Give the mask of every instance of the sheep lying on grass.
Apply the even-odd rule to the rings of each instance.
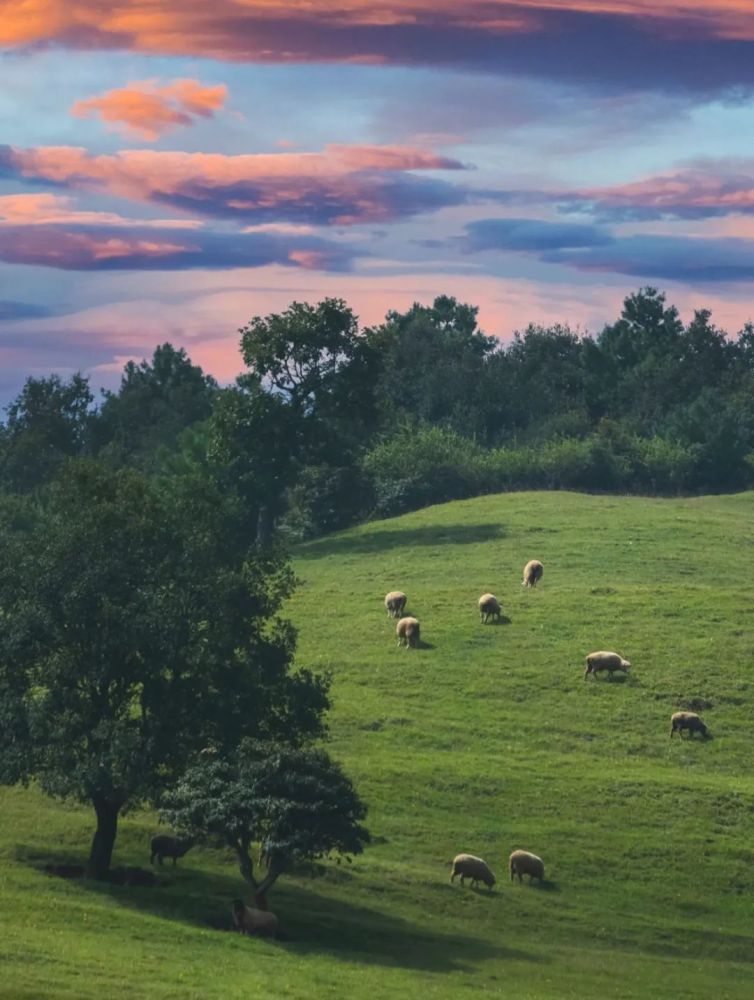
[[[270,911],[262,910],[247,906],[239,899],[233,900],[232,913],[233,921],[235,926],[241,934],[275,937],[279,931],[279,921],[275,914]]]
[[[537,560],[530,560],[525,566],[523,572],[523,578],[522,585],[526,587],[533,588],[543,576],[543,564]]]
[[[485,593],[479,598],[478,605],[480,613],[480,618],[483,623],[487,623],[490,618],[494,618],[499,622],[502,610],[497,598],[492,593]]]
[[[385,597],[385,605],[389,617],[398,618],[402,615],[407,602],[407,598],[405,593],[398,591],[391,591]]]
[[[671,717],[671,723],[670,738],[677,732],[681,738],[684,730],[688,731],[691,738],[695,732],[699,732],[705,738],[710,735],[708,728],[697,713],[685,711],[677,711]]]
[[[182,857],[194,846],[195,842],[193,839],[183,839],[168,835],[156,835],[151,840],[151,854],[150,863],[154,864],[155,855],[160,865],[163,865],[163,858],[168,857],[173,859],[173,864],[175,867],[177,859]]]
[[[529,875],[530,881],[534,878],[539,879],[540,883],[544,880],[544,864],[541,858],[529,852],[522,850],[514,850],[509,857],[509,865],[511,882],[517,874],[520,882],[522,882],[523,875]]]
[[[399,646],[403,645],[407,648],[417,648],[420,641],[420,623],[416,618],[410,617],[404,617],[399,620],[396,627],[396,631]]]
[[[458,855],[453,859],[450,879],[453,883],[455,876],[460,876],[461,885],[465,885],[465,879],[470,878],[472,887],[480,881],[484,882],[490,890],[495,885],[496,879],[486,862],[475,856],[463,853]]]
[[[600,672],[607,670],[611,679],[615,670],[620,670],[627,674],[630,669],[631,665],[630,661],[624,659],[617,653],[610,651],[599,651],[588,654],[586,658],[586,666],[584,674],[585,681],[590,674],[595,676]]]

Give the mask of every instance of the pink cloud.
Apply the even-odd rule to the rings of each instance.
[[[223,85],[206,86],[193,79],[179,79],[161,86],[154,80],[135,81],[122,88],[109,91],[101,95],[76,102],[71,109],[71,114],[77,117],[97,117],[129,136],[150,141],[179,126],[191,125],[199,118],[208,118],[223,107],[227,96],[227,87]]]
[[[199,221],[183,219],[136,219],[124,217],[116,213],[81,210],[74,207],[71,198],[47,193],[21,194],[0,196],[0,225],[31,226],[66,225],[119,227],[128,228],[185,229],[196,229],[203,225]]]
[[[188,253],[194,248],[184,243],[155,238],[145,238],[129,233],[121,235],[104,234],[56,229],[53,234],[44,226],[12,227],[6,231],[0,230],[0,259],[10,263],[19,263],[73,270],[95,269],[99,266],[115,266],[122,264],[145,267],[151,262],[171,259]]]
[[[325,30],[335,37],[357,29],[371,29],[375,34],[398,28],[460,28],[504,34],[535,30],[543,17],[556,13],[625,17],[642,24],[663,23],[670,30],[704,29],[710,37],[754,39],[752,0],[667,0],[660,5],[651,0],[466,0],[321,0],[316,4],[293,4],[280,0],[213,0],[212,4],[198,0],[177,4],[164,0],[153,0],[148,4],[126,0],[27,0],[23,4],[7,0],[0,5],[0,45],[19,46],[54,40],[77,47],[106,47],[237,60],[293,61],[315,58],[336,58],[353,62],[379,62],[387,56],[377,49],[352,43],[350,51],[334,49],[322,38]]]
[[[174,270],[246,267],[263,267],[276,263],[309,270],[348,270],[356,251],[310,234],[301,227],[260,227],[238,232],[213,232],[200,226],[162,226],[155,220],[144,224],[105,212],[77,212],[66,207],[65,200],[46,195],[16,195],[0,198],[0,261],[71,271],[156,270]]]
[[[79,147],[0,148],[0,168],[20,179],[42,180],[69,188],[93,189],[144,202],[156,202],[198,214],[241,219],[252,222],[292,222],[298,224],[350,224],[388,220],[465,202],[466,193],[440,180],[419,178],[412,172],[463,169],[460,162],[414,146],[329,145],[322,152],[235,155],[129,150],[107,155],[93,155]]]
[[[583,190],[576,195],[579,199],[589,202],[601,213],[617,216],[652,218],[665,216],[687,218],[754,213],[754,159],[735,161],[703,161],[663,175],[657,175],[627,184]]]

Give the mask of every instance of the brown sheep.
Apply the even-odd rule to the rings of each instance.
[[[699,732],[705,738],[710,735],[708,728],[697,714],[693,712],[683,711],[677,711],[671,717],[671,723],[670,738],[677,732],[681,738],[684,730],[688,731],[691,738],[695,732]]]
[[[389,617],[398,618],[403,614],[407,600],[406,594],[399,591],[391,591],[385,597],[385,605]]]
[[[544,864],[541,858],[529,852],[522,850],[514,850],[509,857],[509,865],[511,882],[517,874],[521,883],[524,874],[529,875],[530,882],[535,878],[539,879],[541,884],[544,879]]]
[[[183,839],[167,835],[156,835],[151,840],[151,854],[150,863],[154,864],[155,855],[160,865],[163,865],[163,858],[168,857],[173,859],[173,865],[176,866],[177,859],[183,857],[194,845],[196,841],[192,838]]]
[[[530,560],[525,566],[523,572],[523,578],[522,585],[531,588],[535,587],[543,575],[543,564],[537,560]]]
[[[418,648],[420,640],[420,623],[416,618],[410,617],[404,617],[399,620],[396,627],[396,632],[398,639],[398,645],[405,645],[406,648]]]
[[[232,912],[233,921],[235,926],[241,934],[276,937],[279,931],[279,921],[273,912],[246,906],[240,898],[233,901]]]
[[[483,623],[487,623],[490,618],[494,618],[499,622],[502,611],[501,607],[496,597],[490,593],[485,593],[479,599],[478,603],[480,614],[480,618]]]
[[[584,675],[585,681],[589,675],[595,676],[602,671],[607,670],[611,679],[615,670],[620,670],[627,674],[630,669],[631,665],[630,661],[624,659],[617,653],[610,651],[599,651],[588,654],[586,658],[586,665]]]
[[[463,853],[458,855],[453,859],[450,879],[452,883],[456,875],[460,876],[461,885],[465,885],[464,878],[470,878],[472,887],[480,881],[484,882],[490,890],[495,884],[496,880],[488,865],[481,859],[475,856]]]

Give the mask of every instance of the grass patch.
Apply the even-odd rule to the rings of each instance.
[[[92,831],[89,811],[51,802],[33,789],[0,789],[0,903],[3,915],[1,996],[94,998],[128,992],[129,997],[364,997],[497,995],[516,998],[751,997],[754,993],[754,779],[750,766],[754,676],[754,591],[740,565],[754,513],[754,494],[670,501],[530,492],[452,503],[321,539],[298,549],[295,568],[303,583],[287,608],[300,633],[298,662],[334,672],[331,753],[344,764],[368,804],[375,845],[352,865],[325,863],[283,878],[270,899],[289,936],[286,942],[255,941],[224,932],[241,883],[229,853],[198,848],[158,873],[160,886],[104,885],[45,874],[45,864],[81,864]],[[427,644],[422,650],[400,650],[381,601],[390,589],[404,589]],[[123,820],[116,851],[119,867],[147,867],[154,816],[138,813]],[[484,856],[499,878],[494,893],[449,885],[448,860],[461,850]],[[547,885],[510,884],[504,867],[513,848],[533,850],[545,860]],[[582,679],[586,652],[614,648],[633,662],[629,677]],[[715,739],[669,740],[669,715],[687,707],[702,713]],[[480,624],[476,600],[485,590],[497,594],[507,621],[501,627]],[[534,591],[521,588],[521,568],[530,557],[543,560],[546,575]]]

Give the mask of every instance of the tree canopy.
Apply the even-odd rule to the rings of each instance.
[[[133,468],[159,476],[204,478],[237,505],[237,537],[262,549],[280,539],[315,536],[367,517],[392,515],[424,503],[514,488],[570,488],[667,493],[734,490],[754,484],[754,333],[750,322],[735,338],[717,327],[709,310],[697,309],[686,324],[662,291],[649,286],[627,295],[619,316],[594,335],[561,324],[525,326],[505,344],[479,329],[477,308],[447,295],[387,313],[384,322],[364,329],[343,299],[326,298],[317,303],[294,302],[284,311],[252,317],[239,331],[243,371],[234,385],[220,387],[173,344],[158,345],[151,359],[126,364],[119,389],[95,402],[86,377],[29,379],[0,426],[0,493],[33,494],[45,487],[71,458],[90,455],[116,468]]]
[[[98,819],[90,860],[90,873],[101,878],[109,868],[119,812],[145,801],[153,801],[181,772],[192,755],[209,743],[225,749],[246,736],[283,739],[295,745],[322,733],[328,681],[305,670],[291,671],[296,632],[276,615],[293,582],[289,568],[275,552],[250,554],[239,548],[233,513],[212,487],[169,490],[134,470],[113,470],[92,461],[80,460],[68,464],[57,479],[33,501],[9,500],[0,509],[0,714],[8,723],[0,734],[0,775],[7,781],[36,779],[47,793],[92,803]]]
[[[235,752],[223,754],[214,747],[207,747],[199,762],[188,769],[176,786],[163,797],[162,817],[177,829],[202,840],[215,839],[236,851],[242,877],[253,887],[256,904],[266,907],[266,895],[276,881],[293,863],[334,854],[349,856],[361,853],[370,836],[362,823],[367,811],[351,782],[339,766],[322,749],[296,748],[286,744],[244,740]],[[265,874],[259,878],[252,856],[252,845],[258,844]]]

